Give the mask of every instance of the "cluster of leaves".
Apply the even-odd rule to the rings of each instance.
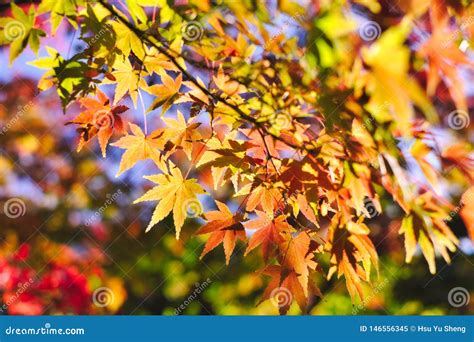
[[[35,247],[43,248],[50,252],[41,256],[57,259],[50,262],[45,266],[40,267],[36,270],[30,266],[36,262],[30,252],[30,244],[17,244],[18,237],[10,232],[0,248],[0,289],[2,306],[1,310],[2,314],[19,315],[64,314],[92,314],[104,311],[92,301],[93,295],[90,280],[95,279],[95,283],[107,283],[111,285],[115,285],[114,290],[118,295],[121,289],[119,283],[105,276],[100,266],[88,267],[89,263],[93,262],[93,254],[88,258],[83,257],[67,246],[43,241],[38,243],[34,242]],[[106,309],[112,312],[121,306],[124,298],[118,298],[114,305]],[[57,257],[60,252],[61,260]]]
[[[105,158],[111,138],[119,136],[112,145],[124,150],[117,177],[128,172],[141,160],[153,160],[158,174],[145,177],[156,185],[134,202],[157,201],[147,231],[172,213],[178,239],[190,206],[195,206],[203,194],[213,195],[217,209],[202,214],[208,222],[195,233],[209,235],[202,257],[222,243],[228,264],[239,239],[246,245],[246,255],[260,248],[266,265],[261,273],[271,278],[262,300],[278,295],[279,288],[286,288],[303,311],[313,295],[321,295],[313,280],[319,275],[344,277],[352,300],[364,296],[362,286],[378,268],[377,250],[370,238],[369,220],[395,203],[401,215],[399,231],[405,241],[406,261],[410,263],[418,244],[433,274],[437,252],[448,262],[459,241],[445,222],[451,208],[441,197],[440,184],[445,180],[466,189],[474,183],[472,146],[467,139],[471,126],[450,133],[452,142],[441,148],[433,132],[437,128],[447,130],[446,115],[454,109],[467,114],[470,108],[462,75],[474,64],[459,47],[460,40],[469,47],[473,40],[472,6],[437,1],[405,1],[396,7],[381,1],[313,1],[307,9],[288,1],[281,1],[276,8],[267,8],[263,1],[246,2],[224,1],[219,7],[202,0],[179,2],[149,0],[125,0],[126,4],[103,1],[47,1],[22,9],[12,3],[12,17],[0,19],[5,32],[12,21],[24,29],[19,37],[0,36],[0,43],[11,43],[11,61],[28,45],[36,52],[50,21],[50,34],[54,35],[64,18],[79,32],[79,52],[68,58],[48,46],[48,56],[30,63],[47,70],[38,85],[42,91],[55,86],[65,111],[71,103],[79,103],[85,110],[69,123],[78,126],[79,150],[96,137]],[[357,27],[357,16],[378,25],[380,37],[366,40]],[[123,103],[128,95],[136,110],[139,97],[143,113],[127,123],[122,114],[131,109]],[[238,209],[217,200],[221,187],[232,193]],[[412,159],[427,181],[419,185],[408,166]],[[279,20],[286,19],[292,30],[274,32]],[[319,256],[329,256],[330,266],[326,270],[316,261]],[[114,85],[114,96],[110,99],[99,88]],[[468,195],[463,211],[473,207],[473,197]],[[154,99],[147,110],[142,97],[150,96]],[[280,304],[280,313],[288,311],[291,301]],[[473,238],[472,219],[465,222]]]

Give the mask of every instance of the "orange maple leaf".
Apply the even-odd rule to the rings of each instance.
[[[235,247],[237,240],[245,241],[246,238],[244,226],[240,223],[243,219],[243,215],[239,214],[234,215],[225,204],[218,201],[216,201],[219,211],[210,211],[204,215],[209,222],[200,228],[196,233],[196,235],[211,234],[201,255],[201,258],[220,244],[223,243],[226,260],[226,264],[229,264],[230,257]]]
[[[96,91],[97,99],[89,98],[80,98],[79,103],[87,109],[82,112],[71,121],[65,124],[77,124],[81,126],[76,130],[81,133],[80,139],[77,150],[79,152],[90,139],[97,135],[101,149],[104,158],[106,155],[106,147],[115,130],[122,134],[126,132],[123,119],[121,118],[120,114],[128,110],[127,106],[121,105],[111,106],[110,101],[106,95],[98,89]]]
[[[269,265],[262,272],[262,274],[272,277],[265,290],[259,303],[259,304],[266,300],[271,299],[274,305],[277,306],[281,315],[285,315],[288,311],[293,301],[295,300],[302,311],[305,312],[307,308],[309,300],[309,293],[311,293],[321,297],[321,292],[315,285],[311,284],[305,288],[298,279],[299,275],[294,271],[279,265]]]
[[[262,252],[265,260],[268,260],[272,247],[284,242],[283,234],[288,234],[290,230],[290,226],[288,224],[284,215],[281,215],[275,218],[272,218],[265,213],[260,211],[256,211],[258,218],[245,223],[244,226],[248,229],[257,229],[250,239],[245,255],[246,255],[258,246],[262,245]]]

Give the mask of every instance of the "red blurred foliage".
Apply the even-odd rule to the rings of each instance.
[[[59,263],[54,261],[49,263],[44,269],[38,271],[29,267],[28,262],[31,257],[29,253],[30,248],[29,244],[23,244],[16,253],[9,257],[0,256],[0,291],[4,305],[0,308],[1,312],[6,312],[11,315],[37,315],[51,313],[86,314],[93,313],[94,309],[91,300],[92,293],[86,276],[81,269],[81,265],[77,265],[73,260],[67,260],[72,264]],[[92,273],[98,273],[94,269]]]

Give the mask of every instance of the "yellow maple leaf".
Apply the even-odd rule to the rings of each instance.
[[[146,87],[146,83],[143,77],[147,75],[144,71],[136,70],[127,58],[123,60],[118,60],[113,64],[114,71],[111,73],[116,80],[111,80],[107,78],[104,79],[103,84],[117,84],[115,92],[114,104],[118,103],[125,95],[128,92],[134,103],[134,108],[137,108],[138,91],[139,87],[142,88]]]
[[[162,84],[158,84],[154,85],[144,88],[144,90],[153,95],[157,97],[156,98],[148,110],[150,112],[160,107],[162,107],[161,115],[164,115],[166,112],[173,104],[183,102],[178,99],[183,95],[179,92],[182,82],[182,76],[181,72],[174,80],[165,71],[160,73]]]
[[[197,194],[204,194],[205,190],[198,184],[196,179],[184,179],[179,168],[172,168],[171,175],[165,174],[153,175],[143,177],[159,185],[146,192],[142,197],[134,201],[134,204],[147,201],[159,201],[154,211],[150,223],[146,229],[146,233],[155,225],[164,219],[172,210],[176,233],[176,238],[179,239],[180,232],[187,215],[188,206],[193,205],[200,205],[197,199]]]
[[[191,160],[191,156],[193,145],[193,141],[196,141],[202,138],[201,134],[196,130],[200,126],[200,122],[193,123],[194,118],[190,118],[187,123],[182,113],[178,109],[177,114],[177,120],[170,118],[161,118],[166,124],[166,128],[164,136],[164,139],[171,142],[175,146],[177,146],[183,149],[189,159]]]
[[[166,70],[175,71],[179,71],[175,64],[165,55],[159,52],[155,47],[151,47],[146,49],[146,55],[143,61],[143,65],[150,74],[153,73],[160,75]],[[170,51],[172,51],[179,56],[180,52],[181,54],[182,41],[183,40],[175,39],[170,46]],[[176,57],[176,61],[181,65],[183,64],[181,57]]]
[[[418,163],[422,171],[426,178],[432,186],[438,193],[440,192],[439,185],[438,177],[438,173],[434,167],[428,162],[426,158],[431,151],[429,147],[421,140],[416,140],[412,146],[410,150],[413,156]]]
[[[122,156],[117,177],[121,174],[135,165],[139,161],[148,159],[152,159],[161,170],[166,170],[166,167],[162,158],[159,150],[164,148],[164,142],[162,138],[163,130],[158,130],[147,136],[145,136],[140,127],[134,124],[130,123],[130,128],[133,134],[128,134],[124,136],[112,145],[126,150]]]
[[[116,34],[117,38],[116,44],[118,49],[122,52],[123,56],[129,56],[131,50],[136,55],[139,59],[143,59],[145,55],[145,51],[143,45],[143,43],[139,37],[123,23],[119,21],[112,21],[111,25]]]
[[[370,66],[370,72],[366,74],[364,80],[367,92],[371,95],[370,100],[366,107],[378,122],[385,122],[391,120],[395,122],[403,134],[410,135],[410,123],[415,115],[414,105],[419,106],[430,121],[436,122],[437,118],[434,108],[414,78],[408,76],[410,62],[410,49],[403,44],[410,30],[411,25],[409,21],[403,21],[402,23],[385,31],[377,41],[368,48],[362,48],[363,61]],[[388,59],[392,62],[387,63]]]
[[[229,76],[225,74],[225,73],[221,66],[218,71],[217,76],[213,76],[213,80],[216,85],[225,95],[230,96],[238,95],[246,90],[245,87],[236,81],[232,80]]]

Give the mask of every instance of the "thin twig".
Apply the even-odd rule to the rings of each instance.
[[[169,50],[158,44],[158,42],[151,39],[151,38],[155,39],[152,35],[148,35],[147,33],[142,31],[137,28],[121,15],[116,12],[112,5],[109,4],[102,0],[97,1],[121,21],[129,29],[138,37],[155,48],[161,53],[168,58],[183,75],[204,93],[209,97],[216,102],[220,102],[235,111],[243,120],[253,124],[258,129],[263,130],[266,134],[270,135],[275,139],[284,143],[288,146],[295,149],[305,150],[307,152],[312,152],[303,146],[299,146],[287,141],[280,136],[268,131],[265,127],[263,122],[258,121],[257,119],[245,113],[236,105],[228,101],[224,98],[211,92],[205,87],[200,84],[182,65],[177,62],[175,58]]]

